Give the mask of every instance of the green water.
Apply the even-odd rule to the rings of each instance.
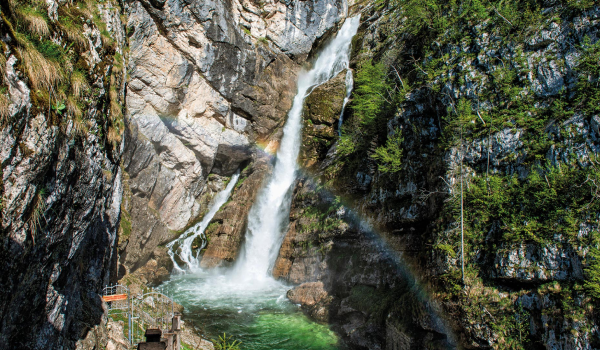
[[[270,280],[241,285],[231,281],[226,276],[210,275],[201,272],[193,274],[173,275],[171,280],[160,286],[185,308],[185,319],[193,322],[200,334],[209,339],[215,339],[224,332],[241,341],[243,350],[337,350],[341,348],[336,335],[325,325],[314,322],[304,315],[297,305],[291,304],[285,296],[289,287],[270,279]]]

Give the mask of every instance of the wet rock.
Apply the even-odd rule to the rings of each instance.
[[[318,216],[307,217],[304,212],[319,204],[319,197],[315,195],[313,182],[303,178],[298,180],[295,187],[290,216],[290,223],[274,265],[272,274],[275,279],[280,279],[290,283],[298,284],[321,280],[325,277],[327,272],[326,253],[332,246],[332,238],[347,229],[347,225],[339,221],[340,227],[335,227],[334,232],[322,232],[319,228],[322,218]],[[330,217],[328,220],[333,221]]]
[[[261,158],[256,160],[253,164],[240,174],[237,185],[232,192],[230,199],[215,215],[211,221],[205,232],[207,236],[208,242],[200,263],[201,268],[212,268],[230,264],[237,258],[243,239],[246,230],[248,213],[262,185],[263,180],[268,174],[270,168],[267,159]]]
[[[272,271],[272,276],[277,279],[284,277],[290,276],[290,272],[293,262],[292,258],[294,251],[294,242],[297,232],[295,227],[296,223],[291,223],[288,231],[284,238]],[[297,279],[294,275],[292,278]]]
[[[306,168],[312,168],[317,162],[322,161],[327,151],[331,146],[337,134],[336,130],[346,92],[345,80],[346,70],[344,70],[335,77],[322,85],[314,89],[311,93],[305,100],[303,119],[302,142],[300,154],[300,162]]]

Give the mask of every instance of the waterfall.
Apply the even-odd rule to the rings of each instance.
[[[341,129],[343,121],[343,116],[345,109],[346,106],[350,98],[354,86],[353,75],[352,70],[348,69],[346,75],[345,79],[346,91],[346,95],[343,102],[342,108],[339,119],[338,126],[338,133],[340,137],[341,135]]]
[[[187,230],[177,239],[167,244],[168,253],[176,269],[181,272],[186,268],[193,271],[199,269],[199,263],[198,254],[206,245],[206,241],[204,232],[210,222],[216,213],[221,207],[228,200],[231,193],[236,184],[240,174],[238,170],[231,178],[225,189],[219,192],[213,199],[209,205],[209,209],[201,221]],[[198,253],[194,257],[192,246],[193,242],[199,235],[202,239],[202,244],[197,250]],[[175,255],[177,255],[186,266],[181,266],[176,262]]]
[[[328,43],[315,62],[311,70],[301,73],[298,82],[298,92],[295,97],[285,125],[283,131],[283,135],[274,165],[273,172],[266,185],[259,194],[248,215],[248,225],[246,233],[246,241],[234,271],[239,279],[254,282],[270,279],[269,273],[275,260],[288,222],[291,199],[292,185],[296,179],[297,159],[301,144],[302,115],[304,100],[316,86],[323,84],[343,70],[348,68],[351,40],[357,31],[359,23],[359,16],[347,19],[335,38]]]

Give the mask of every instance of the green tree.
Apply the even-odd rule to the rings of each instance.
[[[578,63],[577,70],[581,73],[577,86],[578,93],[577,102],[584,112],[591,115],[596,114],[600,112],[600,40],[597,40],[596,43],[592,44],[590,38],[586,37],[582,46],[582,53]]]
[[[353,100],[352,107],[355,116],[363,126],[371,126],[382,111],[384,104],[389,101],[385,96],[387,92],[386,75],[384,65],[380,63],[373,64],[371,60],[363,63],[361,67],[357,70],[355,81],[356,87]]]
[[[401,160],[403,152],[401,145],[403,141],[402,132],[400,128],[396,128],[391,136],[388,137],[385,146],[378,147],[372,156],[377,162],[379,171],[383,173],[396,173],[401,170]]]
[[[224,332],[223,335],[218,337],[218,339],[211,339],[212,344],[213,343],[215,350],[241,350],[240,346],[241,342],[237,340],[232,340],[233,336],[228,336]]]
[[[591,248],[587,256],[588,263],[585,271],[586,279],[584,285],[584,287],[590,296],[595,299],[600,300],[600,250],[596,248]]]

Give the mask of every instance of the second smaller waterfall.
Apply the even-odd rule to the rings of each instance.
[[[228,200],[230,195],[238,180],[240,174],[238,170],[231,178],[225,189],[219,192],[210,203],[208,211],[200,222],[187,230],[177,239],[167,244],[168,253],[172,260],[176,270],[183,272],[186,267],[189,270],[195,270],[199,269],[199,260],[198,256],[200,251],[206,246],[206,241],[204,233],[208,225],[214,216],[221,207]],[[197,236],[201,238],[202,243],[197,249],[197,253],[193,254],[193,243]],[[180,266],[175,259],[176,254],[185,266]]]
[[[352,70],[348,68],[345,79],[346,91],[346,96],[344,99],[341,112],[340,115],[338,125],[338,133],[341,137],[341,129],[343,121],[343,117],[346,105],[348,103],[353,90],[354,84],[353,75]]]

